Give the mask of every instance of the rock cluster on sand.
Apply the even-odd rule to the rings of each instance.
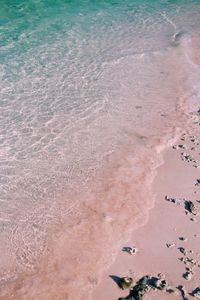
[[[150,292],[151,289],[158,290],[165,290],[169,293],[173,293],[175,291],[169,287],[166,281],[163,277],[151,277],[147,275],[138,280],[135,286],[132,287],[128,296],[124,298],[120,298],[117,300],[142,300],[144,295],[149,292]]]
[[[182,300],[196,299],[200,299],[200,288],[199,286],[194,289],[194,280],[199,273],[197,268],[200,268],[200,257],[192,247],[191,240],[195,237],[200,237],[195,233],[193,231],[193,237],[188,231],[187,238],[184,234],[182,226],[181,230],[175,238],[173,235],[173,240],[165,241],[166,248],[173,248],[173,250],[168,250],[172,252],[172,256],[175,251],[179,252],[180,257],[178,258],[182,263],[185,270],[180,272],[181,282],[187,281],[187,291],[185,285],[173,286],[169,286],[163,274],[158,274],[156,277],[147,275],[136,281],[129,277],[124,277],[120,279],[119,285],[121,289],[128,289],[129,293],[126,297],[118,298],[118,300],[139,300],[148,299],[147,294],[153,290],[161,291],[170,294],[179,292]],[[181,136],[181,141],[176,145],[172,146],[172,148],[177,150],[184,164],[186,162],[191,166],[199,169],[200,165],[198,155],[200,155],[199,148],[200,143],[198,139],[195,135],[189,135],[185,133]],[[190,220],[194,222],[199,222],[199,209],[198,204],[200,204],[200,200],[193,199],[195,193],[195,197],[197,196],[200,184],[200,178],[193,177],[195,178],[195,182],[193,181],[192,185],[195,189],[191,195],[191,199],[181,198],[177,198],[166,195],[165,200],[178,206],[183,210],[183,215]],[[125,247],[121,250],[133,255],[137,252],[137,248],[133,247]],[[193,113],[194,120],[194,124],[200,125],[200,108],[197,113]],[[157,300],[163,297],[158,294]],[[171,299],[172,295],[168,295],[167,299]],[[197,170],[193,170],[196,175]],[[194,226],[196,224],[190,224],[190,226]]]

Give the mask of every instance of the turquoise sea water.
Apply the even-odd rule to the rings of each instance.
[[[36,257],[41,257],[47,249],[47,232],[50,225],[58,222],[65,223],[67,218],[73,219],[72,211],[76,203],[76,214],[80,216],[79,203],[87,200],[80,196],[83,191],[91,195],[93,179],[108,165],[111,157],[124,147],[132,146],[135,157],[140,157],[143,164],[131,165],[135,176],[145,168],[148,147],[171,130],[171,125],[180,125],[174,121],[177,111],[177,104],[181,94],[188,88],[193,92],[194,71],[188,61],[190,44],[193,35],[200,31],[200,2],[191,0],[147,1],[109,1],[19,0],[0,0],[0,245],[0,281],[2,285],[9,281],[16,279],[19,273],[35,271]],[[131,177],[130,182],[126,181],[126,186],[132,185]],[[132,194],[126,195],[132,199]],[[26,299],[20,296],[16,299]],[[142,159],[143,151],[146,156]]]

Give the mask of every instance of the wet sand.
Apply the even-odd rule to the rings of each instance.
[[[128,290],[122,291],[110,276],[124,277],[128,276],[137,281],[143,276],[147,275],[152,276],[156,276],[160,273],[164,274],[169,285],[175,292],[171,294],[164,291],[152,291],[144,296],[144,299],[190,299],[195,299],[191,295],[183,297],[177,287],[181,285],[190,293],[199,286],[200,278],[200,250],[199,246],[200,238],[200,229],[199,225],[200,219],[200,186],[195,185],[197,179],[200,178],[200,149],[199,142],[200,138],[199,129],[199,117],[197,113],[190,115],[192,124],[188,130],[186,137],[184,136],[175,143],[174,147],[170,147],[164,151],[164,164],[157,169],[157,175],[153,184],[153,190],[156,195],[155,206],[150,212],[149,219],[146,224],[133,232],[132,237],[129,242],[123,244],[122,247],[138,247],[138,253],[131,255],[118,248],[118,255],[113,265],[103,274],[101,282],[97,286],[94,292],[92,299],[104,300],[105,299],[115,300],[121,297],[125,297],[129,294]],[[194,204],[197,210],[197,216],[189,212],[188,213],[185,200],[191,200]],[[186,267],[191,268],[191,279],[187,280],[182,276],[186,271]],[[184,263],[181,258],[190,258],[194,259],[194,263]],[[165,196],[174,197],[176,203],[165,200]],[[180,252],[180,247],[186,248],[186,256]],[[184,242],[178,238],[184,237],[188,239]],[[197,162],[189,161],[193,158]],[[166,244],[173,244],[168,248]],[[191,157],[187,158],[188,153]],[[185,145],[180,147],[176,145]],[[181,148],[186,146],[186,149]]]

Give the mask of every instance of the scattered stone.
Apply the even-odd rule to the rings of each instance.
[[[165,279],[163,279],[164,275],[160,274],[158,275],[162,277],[157,277],[159,278],[155,277],[145,276],[140,279],[133,288],[132,287],[128,296],[124,298],[120,298],[117,300],[142,300],[144,295],[150,291],[152,289],[165,290],[167,287],[170,293],[170,290],[167,283]]]
[[[187,238],[185,237],[179,237],[179,240],[182,241],[186,242],[187,240]]]
[[[186,149],[187,148],[185,144],[181,144],[177,146],[181,149]]]
[[[185,200],[185,209],[189,212],[195,215],[197,214],[197,211],[195,206],[193,202],[189,200]]]
[[[199,299],[200,299],[200,287],[198,287],[194,290],[193,291],[192,293],[191,293],[193,297],[195,297]]]
[[[184,247],[180,247],[178,248],[181,253],[185,255],[187,254],[186,249]]]
[[[130,277],[123,277],[119,280],[118,284],[120,288],[124,290],[125,289],[129,289],[131,286],[133,282],[133,279]]]
[[[198,140],[196,136],[191,136],[190,139],[191,142],[197,145],[199,145],[199,144]]]
[[[181,149],[187,149],[187,148],[185,144],[181,144],[177,145],[174,145],[172,148],[176,150]]]
[[[181,261],[184,262],[185,266],[186,265],[190,264],[192,269],[193,266],[197,266],[198,264],[198,263],[195,259],[188,257],[183,257],[185,258],[180,258]]]
[[[171,248],[175,246],[175,244],[173,243],[168,243],[165,245],[169,248]]]
[[[196,219],[194,218],[190,218],[191,221],[196,222]]]
[[[180,205],[180,201],[178,199],[171,197],[170,197],[166,195],[165,198],[165,200],[176,204],[179,205]]]
[[[185,258],[183,257],[179,258],[180,261],[185,262]]]
[[[137,253],[138,251],[139,250],[135,247],[123,247],[122,251],[124,251],[130,254],[131,255],[133,255]]]
[[[182,154],[181,152],[182,159],[183,161],[192,162],[196,163],[195,159],[190,155],[185,153],[184,151]]]
[[[151,288],[148,284],[149,276],[143,276],[130,291],[130,293],[127,297],[123,298],[119,298],[118,300],[142,300],[144,295],[151,290]]]

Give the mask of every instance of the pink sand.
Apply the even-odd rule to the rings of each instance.
[[[196,157],[200,159],[199,154],[200,147],[198,146],[196,151],[180,150],[166,150],[164,156],[164,164],[159,169],[153,186],[156,196],[155,207],[151,210],[148,222],[142,227],[134,231],[131,240],[122,246],[135,246],[140,250],[134,257],[119,250],[118,255],[113,265],[103,274],[101,282],[97,286],[91,299],[102,300],[108,299],[115,300],[120,297],[128,295],[128,291],[121,291],[108,275],[115,275],[120,277],[127,276],[133,276],[136,280],[145,275],[150,275],[155,276],[159,273],[164,273],[169,284],[174,288],[179,285],[183,285],[190,291],[199,286],[200,280],[200,267],[194,269],[195,274],[190,281],[186,281],[182,276],[185,271],[185,265],[178,259],[182,256],[177,248],[181,246],[193,251],[195,253],[188,255],[200,261],[200,228],[199,224],[200,220],[199,216],[196,217],[190,214],[186,215],[184,207],[172,203],[165,200],[165,194],[177,198],[185,198],[193,201],[200,212],[200,204],[195,201],[200,199],[200,191],[199,187],[195,187],[195,183],[200,174],[199,168],[192,167],[192,164],[181,160],[181,152],[185,152],[196,153]],[[151,292],[143,298],[153,300],[162,297],[162,300],[169,299],[182,299],[178,291],[174,294]],[[172,248],[167,248],[165,243],[173,243],[176,245]],[[180,236],[187,237],[188,240],[184,242],[179,240]],[[189,219],[193,216],[198,221],[194,222]],[[192,147],[192,143],[188,143],[188,148]],[[184,144],[184,140],[177,143]]]

